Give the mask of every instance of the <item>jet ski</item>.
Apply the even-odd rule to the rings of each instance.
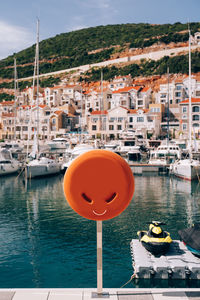
[[[149,224],[149,230],[147,231],[138,231],[137,234],[139,238],[139,240],[145,248],[147,250],[155,256],[160,256],[166,254],[169,249],[172,240],[169,233],[165,231],[164,232],[160,225],[165,225],[165,223],[156,221],[151,221],[153,222],[147,224]]]
[[[192,227],[187,228],[182,230],[179,230],[178,233],[181,239],[188,249],[188,250],[192,252],[195,256],[200,257],[200,223],[195,223],[197,224],[193,224]]]

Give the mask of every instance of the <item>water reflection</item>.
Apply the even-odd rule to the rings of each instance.
[[[79,216],[68,206],[63,193],[63,175],[55,176],[55,177],[36,179],[26,182],[22,178],[12,177],[0,178],[1,189],[0,194],[0,237],[2,242],[0,250],[1,273],[5,275],[0,277],[0,287],[96,287],[96,225],[94,221],[87,220]],[[153,220],[161,220],[167,223],[166,229],[170,232],[174,240],[178,238],[177,231],[182,228],[200,220],[199,193],[199,184],[182,181],[177,179],[163,176],[135,176],[135,193],[132,201],[128,208],[119,216],[111,220],[103,222],[103,243],[104,287],[120,287],[129,279],[132,273],[132,269],[129,244],[132,238],[137,238],[136,232],[147,227],[146,222]],[[133,283],[134,285],[146,286],[147,283],[140,281],[140,283]],[[160,286],[168,284],[165,280]]]

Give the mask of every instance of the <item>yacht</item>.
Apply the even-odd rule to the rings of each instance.
[[[51,175],[60,173],[61,169],[61,163],[53,159],[45,157],[40,157],[39,159],[35,159],[29,162],[26,166],[25,173],[27,178],[31,179],[32,178],[38,177]]]
[[[189,126],[188,130],[189,150],[189,158],[181,159],[177,161],[170,165],[170,173],[182,179],[192,181],[200,178],[200,161],[198,160],[194,160],[192,154],[192,113],[191,115],[192,107],[192,101],[191,80],[191,40],[190,29],[189,31],[189,87],[188,91],[189,97],[188,101],[189,107]]]
[[[85,144],[77,144],[71,151],[70,153],[68,152],[67,151],[68,159],[65,159],[65,161],[62,165],[61,169],[65,172],[70,165],[74,160],[76,158],[80,155],[88,151],[93,150],[95,149],[93,145]]]
[[[12,141],[8,141],[10,142],[5,142],[4,145],[3,144],[1,148],[7,149],[11,151],[11,153],[20,153],[22,152],[24,148],[18,144],[19,143]]]
[[[191,181],[192,180],[199,179],[200,177],[200,162],[197,160],[192,159],[188,158],[189,159],[182,159],[177,161],[170,165],[170,174],[171,174],[179,178]]]
[[[123,157],[129,158],[129,160],[140,160],[141,158],[140,146],[137,146],[135,140],[136,139],[125,139],[127,140],[122,140],[120,141],[120,145],[117,147],[116,152]]]
[[[65,149],[69,147],[69,143],[67,139],[63,138],[56,138],[46,144],[52,149]]]
[[[172,144],[170,143],[166,145],[162,145],[162,144],[155,150],[151,150],[150,153],[150,158],[148,163],[150,164],[161,165],[167,165],[172,163],[181,158],[181,150],[178,145]]]
[[[4,148],[0,149],[0,176],[5,175],[6,175],[18,172],[20,168],[20,163],[12,157],[10,150],[4,149],[2,149]]]

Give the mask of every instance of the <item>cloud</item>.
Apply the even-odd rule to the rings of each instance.
[[[15,26],[3,21],[0,21],[0,45],[1,43],[0,52],[0,59],[1,59],[13,54],[15,52],[17,52],[24,49],[25,48],[30,46],[35,42],[32,33],[31,33],[25,28],[17,26]]]

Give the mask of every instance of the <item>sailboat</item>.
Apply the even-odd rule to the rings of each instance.
[[[0,176],[5,175],[12,174],[18,172],[20,169],[20,164],[17,160],[13,158],[11,153],[10,150],[2,148],[0,150]]]
[[[189,158],[179,160],[170,165],[170,173],[182,179],[188,180],[190,181],[198,179],[199,181],[200,175],[200,162],[192,158],[192,123],[191,94],[191,38],[190,29],[189,32]]]
[[[34,139],[33,152],[31,153],[32,157],[36,157],[26,165],[25,173],[27,178],[31,178],[45,176],[60,173],[61,169],[61,163],[53,159],[45,157],[39,150],[38,136],[39,130],[39,77],[39,21],[38,19],[37,26],[37,33],[36,54],[36,65],[35,63],[37,74],[37,99],[36,97],[37,105],[37,127],[34,133]]]

